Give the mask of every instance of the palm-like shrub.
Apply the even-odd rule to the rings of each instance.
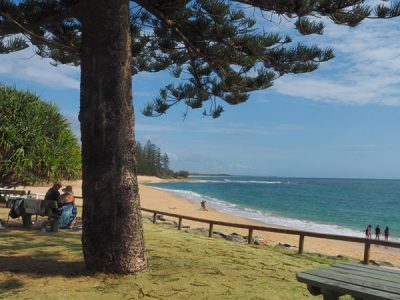
[[[53,104],[42,101],[38,96],[27,91],[19,91],[15,88],[0,84],[0,186],[9,186],[33,184],[39,182],[63,179],[75,179],[81,176],[81,161],[80,148],[67,120],[62,116],[57,107]]]

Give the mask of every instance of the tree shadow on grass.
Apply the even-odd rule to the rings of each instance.
[[[63,247],[70,253],[80,253],[82,249],[82,245],[80,235],[75,234],[71,232],[65,232],[61,231],[56,233],[50,233],[38,231],[29,230],[21,230],[13,228],[13,230],[6,230],[2,232],[2,235],[0,235],[0,250],[7,250],[18,251],[23,250],[53,247],[56,246]]]
[[[0,296],[3,292],[4,293],[11,291],[15,289],[21,288],[24,284],[23,282],[17,279],[11,279],[7,280],[0,282]]]
[[[38,259],[31,256],[0,256],[0,272],[10,272],[16,274],[22,274],[29,275],[33,277],[54,276],[77,277],[81,276],[90,275],[90,274],[85,268],[84,261],[59,261],[51,257],[44,259],[42,258]]]

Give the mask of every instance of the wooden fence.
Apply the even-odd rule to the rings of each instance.
[[[400,248],[400,243],[381,240],[374,240],[365,238],[346,236],[331,234],[327,234],[312,232],[290,229],[280,228],[265,226],[234,223],[199,218],[190,216],[186,216],[172,213],[144,208],[141,208],[142,210],[153,214],[153,223],[156,223],[156,217],[158,214],[176,218],[178,219],[178,230],[181,230],[183,220],[188,220],[209,224],[209,231],[208,236],[212,238],[213,232],[213,226],[216,225],[238,228],[247,229],[248,233],[247,240],[249,244],[253,242],[253,233],[255,230],[259,231],[272,232],[299,236],[298,253],[303,253],[305,237],[309,237],[350,242],[359,243],[364,244],[364,256],[363,263],[368,265],[370,258],[370,249],[371,245],[377,245],[395,248]]]
[[[368,264],[370,257],[370,251],[371,245],[377,245],[394,248],[400,248],[400,243],[381,240],[376,240],[358,237],[345,236],[332,234],[327,234],[312,232],[290,229],[265,226],[234,223],[205,219],[189,216],[182,215],[161,211],[144,208],[141,208],[142,211],[148,212],[153,214],[153,223],[155,223],[157,214],[173,217],[178,219],[178,230],[181,230],[183,220],[189,220],[208,224],[209,228],[209,232],[208,236],[212,238],[214,225],[246,229],[248,230],[247,240],[249,244],[253,242],[253,233],[255,230],[259,231],[272,232],[299,236],[298,249],[298,253],[303,253],[304,249],[304,243],[305,237],[309,237],[350,242],[359,243],[364,244],[364,256],[363,263]],[[0,190],[0,194],[18,194],[22,191],[5,190]],[[82,196],[75,196],[75,198],[82,199]]]

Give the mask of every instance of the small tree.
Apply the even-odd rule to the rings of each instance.
[[[74,179],[81,176],[81,169],[80,148],[67,120],[62,116],[55,105],[42,101],[39,97],[29,92],[19,91],[15,88],[5,86],[0,84],[0,185],[5,186],[26,185],[38,182],[62,179]]]
[[[168,153],[164,153],[161,158],[161,163],[162,169],[161,176],[166,177],[170,177],[172,176],[172,172],[169,167],[169,158],[167,154]]]

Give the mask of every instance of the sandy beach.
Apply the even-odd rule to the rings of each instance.
[[[200,204],[193,203],[172,193],[153,188],[144,184],[152,182],[159,182],[163,180],[156,177],[146,176],[138,176],[141,206],[145,208],[201,218],[217,220],[226,222],[261,225],[266,225],[268,224],[258,222],[240,217],[223,213],[210,209],[207,211],[201,209]],[[356,243],[310,238],[305,237],[304,249],[306,252],[319,253],[326,255],[333,256],[341,255],[359,260],[362,260],[364,251],[364,245]],[[400,267],[400,253],[399,249],[386,249],[381,246],[371,246],[371,259],[377,261],[384,261]],[[273,245],[280,243],[291,244],[289,245],[298,246],[298,236],[264,232],[255,231],[252,236],[258,236],[264,238],[268,244]],[[235,232],[246,236],[248,232],[241,229],[215,226],[213,231],[218,231],[226,233],[231,233]],[[63,182],[64,185],[72,185],[75,195],[82,196],[81,181],[75,181],[73,182]],[[188,221],[183,220],[183,224],[188,225],[192,228],[208,228],[208,224]],[[25,187],[24,189],[29,190],[33,193],[45,193],[50,186],[42,186],[40,187]],[[82,204],[81,200],[77,200],[77,206]],[[145,218],[151,215],[144,213]]]

